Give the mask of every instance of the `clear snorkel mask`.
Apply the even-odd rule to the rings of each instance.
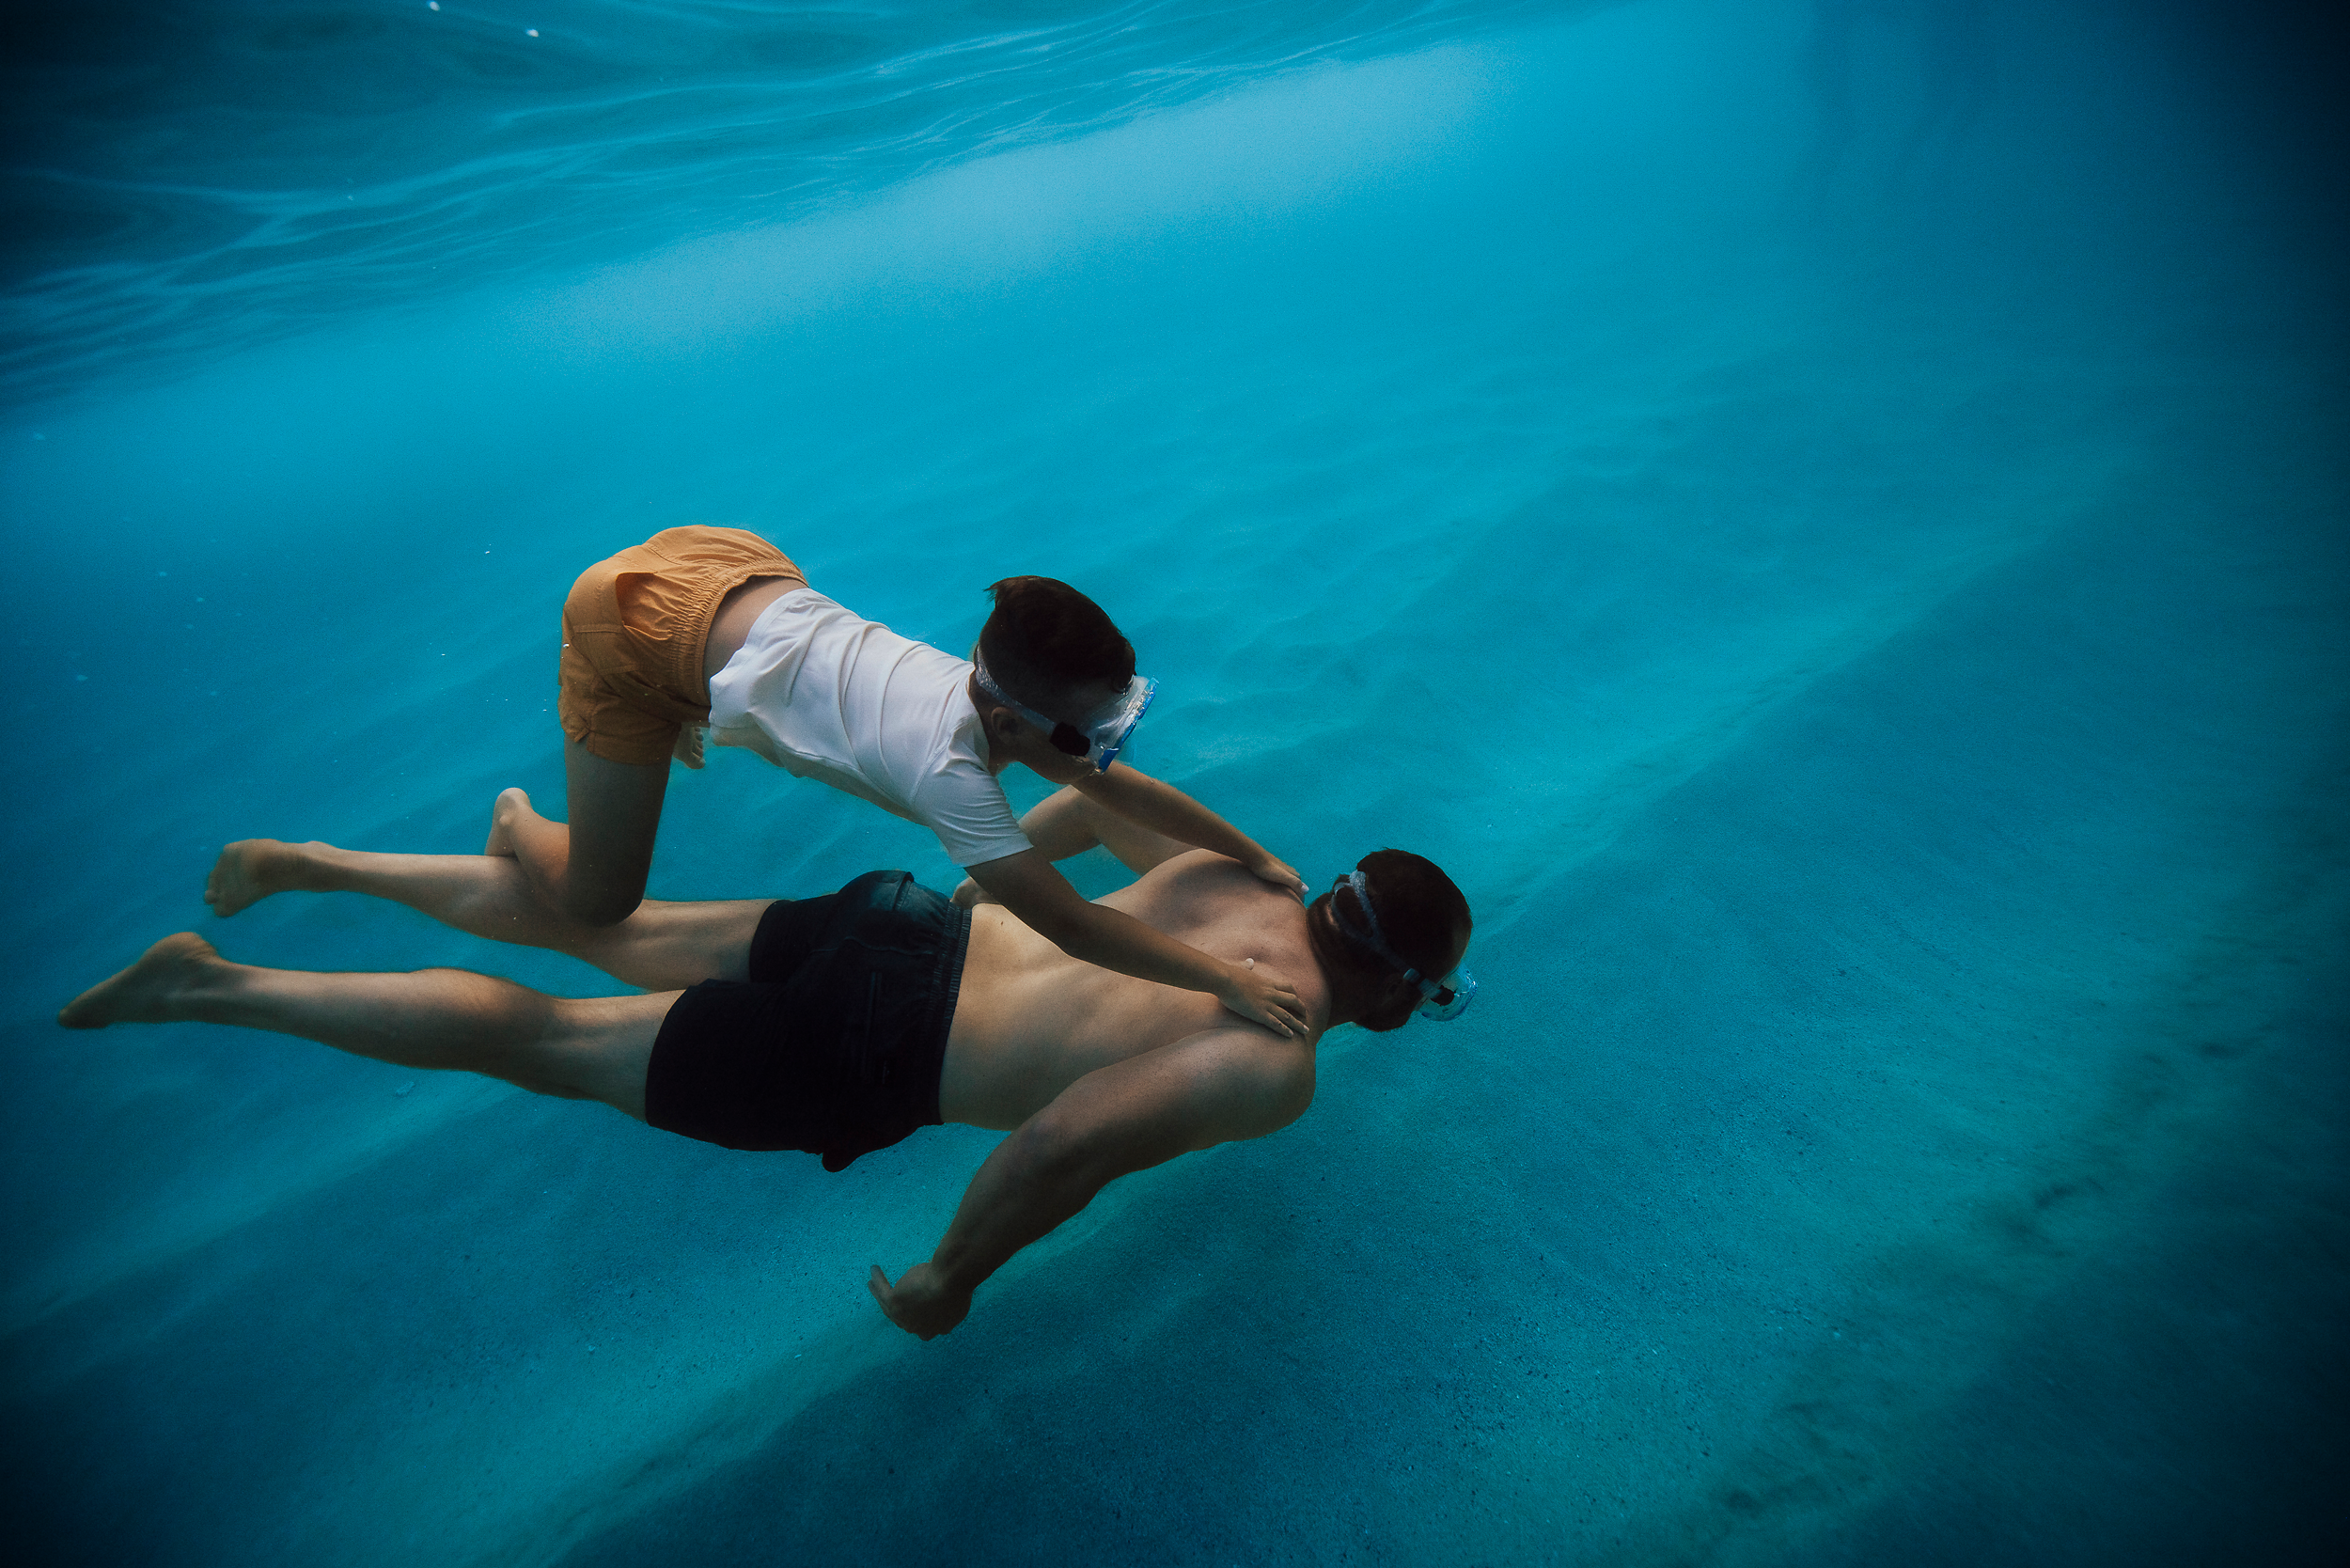
[[[1105,771],[1126,744],[1155,696],[1156,682],[1137,675],[1131,679],[1124,690],[1075,724],[1056,720],[1010,698],[992,679],[976,647],[972,656],[975,679],[983,691],[1046,732],[1054,747],[1067,756],[1089,759],[1099,771]]]
[[[1459,1018],[1476,993],[1476,980],[1465,966],[1457,965],[1440,980],[1430,980],[1404,961],[1385,942],[1370,895],[1368,880],[1359,869],[1339,878],[1332,887],[1333,895],[1340,886],[1351,887],[1370,928],[1367,933],[1352,926],[1333,897],[1329,910],[1340,930],[1402,973],[1406,982],[1415,986],[1425,999],[1415,1011],[1418,1016],[1444,1023]]]

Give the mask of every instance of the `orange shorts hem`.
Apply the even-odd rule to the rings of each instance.
[[[606,760],[645,766],[668,760],[682,727],[708,721],[703,666],[712,623],[726,594],[754,578],[785,577],[806,584],[801,570],[767,541],[745,530],[690,525],[666,530],[588,569],[575,582],[563,607],[557,713],[565,736]]]

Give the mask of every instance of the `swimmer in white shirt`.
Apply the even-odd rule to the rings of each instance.
[[[624,920],[643,900],[671,759],[699,768],[705,727],[713,743],[750,748],[794,775],[820,779],[932,829],[968,878],[956,900],[998,902],[1071,956],[1125,975],[1204,994],[1288,1039],[1308,1029],[1297,991],[1248,951],[1204,952],[1077,892],[1053,864],[1069,847],[1033,841],[1006,798],[997,776],[1016,762],[1136,827],[1235,859],[1266,883],[1303,894],[1298,873],[1198,802],[1116,759],[1154,689],[1136,674],[1133,648],[1091,600],[1053,578],[1010,577],[991,588],[996,603],[969,662],[896,635],[813,591],[797,567],[764,540],[740,529],[674,527],[588,570],[566,599],[559,713],[566,735],[568,823],[544,819],[519,788],[499,796],[484,853],[514,858],[540,902],[574,920],[603,927]],[[206,896],[220,916],[244,907],[233,884],[217,884]],[[1032,813],[1032,834],[1052,839],[1059,816]]]

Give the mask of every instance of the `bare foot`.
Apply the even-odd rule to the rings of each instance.
[[[92,1029],[121,1022],[169,1022],[180,1015],[175,1005],[202,986],[213,970],[226,966],[212,945],[190,932],[165,937],[152,946],[136,963],[78,996],[58,1013],[58,1022],[67,1028]]]
[[[514,857],[516,853],[511,839],[511,824],[518,817],[536,814],[526,792],[518,787],[509,787],[501,792],[494,806],[492,825],[482,854],[489,856]]]
[[[203,896],[217,917],[231,916],[272,894],[300,887],[299,874],[305,858],[303,847],[269,839],[249,839],[226,845],[209,876]]]

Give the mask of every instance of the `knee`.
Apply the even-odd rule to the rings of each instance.
[[[642,1120],[645,1070],[666,1002],[637,997],[551,998],[535,1041],[509,1064],[509,1080],[535,1092],[555,1097],[603,1102]]]
[[[533,1093],[567,1099],[595,1098],[585,1082],[592,1068],[592,1030],[582,1027],[577,1005],[561,998],[543,998],[545,1006],[529,1018],[515,1017],[517,1041],[497,1065],[496,1075]]]
[[[527,1049],[546,1036],[556,1017],[557,998],[498,978],[453,968],[435,968],[416,972],[419,978],[435,979],[461,1006],[464,1030],[480,1047],[504,1054]]]

